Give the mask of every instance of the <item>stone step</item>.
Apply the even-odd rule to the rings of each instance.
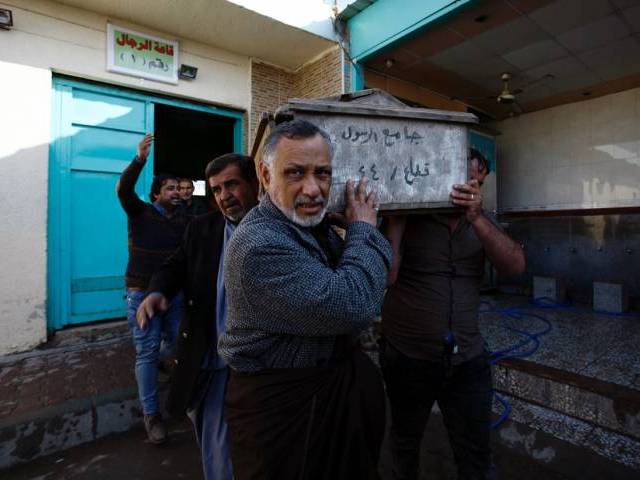
[[[119,322],[106,326],[81,328],[59,334],[51,341],[36,350],[0,358],[0,468],[4,468],[97,439],[111,433],[126,431],[141,422],[142,417],[137,398],[137,389],[133,370],[135,354],[126,324]]]
[[[629,387],[521,359],[511,359],[502,361],[494,367],[494,387],[499,391],[532,404],[541,406],[634,439],[640,441],[640,391]]]
[[[539,461],[543,464],[553,464],[553,469],[569,478],[594,479],[609,478],[631,478],[628,473],[633,472],[640,477],[640,392],[631,388],[520,359],[504,360],[494,367],[494,385],[497,392],[507,400],[511,408],[509,419],[497,429],[497,435],[501,443]],[[591,464],[580,476],[576,473]],[[496,407],[496,414],[501,414],[501,407]],[[575,464],[575,457],[580,457],[580,464]]]

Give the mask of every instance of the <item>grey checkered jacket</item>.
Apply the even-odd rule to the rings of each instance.
[[[340,259],[336,267],[332,269],[324,252],[308,228],[299,227],[288,219],[266,196],[261,203],[249,213],[236,229],[225,253],[224,268],[227,305],[227,320],[225,332],[219,339],[218,351],[232,369],[242,372],[254,372],[267,368],[297,368],[321,365],[331,357],[335,339],[339,335],[356,333],[369,325],[379,313],[391,258],[391,246],[378,230],[366,222],[355,222],[348,227]],[[339,237],[331,230],[331,244],[340,243]]]

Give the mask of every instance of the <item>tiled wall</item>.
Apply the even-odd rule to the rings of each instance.
[[[498,123],[495,128],[503,134],[498,137],[498,167],[499,209],[504,212],[511,211],[582,209],[634,206],[640,206],[640,88],[519,116]]]

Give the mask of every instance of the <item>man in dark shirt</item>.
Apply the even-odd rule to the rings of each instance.
[[[480,187],[489,172],[489,164],[480,153],[472,149],[469,162],[471,180],[464,185],[454,185],[451,195],[453,203],[464,208],[464,214],[406,216],[388,217],[386,232],[395,252],[382,314],[382,341],[381,363],[392,411],[391,445],[394,461],[394,474],[396,479],[414,479],[418,477],[419,447],[432,406],[436,400],[443,415],[458,468],[458,479],[495,479],[490,447],[490,421],[492,397],[492,381],[488,355],[478,325],[479,291],[484,269],[485,255],[501,275],[516,275],[524,271],[524,256],[521,247],[504,233],[483,213]]]
[[[184,177],[179,179],[178,191],[184,207],[186,215],[193,217],[207,213],[212,210],[211,206],[205,198],[194,196],[194,184],[192,179]]]
[[[135,370],[139,396],[143,411],[145,427],[150,441],[156,444],[166,441],[166,430],[162,422],[158,404],[157,368],[162,340],[168,345],[175,344],[182,306],[181,297],[176,298],[166,312],[153,318],[146,329],[139,328],[136,321],[136,311],[143,298],[151,276],[179,246],[189,219],[182,211],[181,201],[177,190],[178,184],[177,178],[167,175],[155,175],[151,188],[151,203],[143,202],[135,192],[135,185],[146,162],[153,139],[148,133],[138,145],[136,157],[123,172],[116,188],[119,200],[128,217],[128,238],[129,258],[125,277],[127,290],[127,315],[136,351]]]
[[[166,310],[169,300],[183,289],[187,305],[180,326],[180,334],[177,341],[177,357],[168,398],[168,409],[174,416],[182,417],[186,412],[193,422],[200,447],[205,480],[231,480],[233,476],[227,439],[227,426],[223,416],[223,402],[228,373],[227,365],[218,354],[217,341],[224,331],[227,308],[224,283],[224,265],[225,249],[237,225],[257,202],[258,186],[253,158],[231,152],[216,158],[209,163],[205,171],[205,176],[219,210],[197,217],[190,222],[180,247],[154,275],[149,285],[149,293],[138,309],[138,322],[142,329],[157,312]]]

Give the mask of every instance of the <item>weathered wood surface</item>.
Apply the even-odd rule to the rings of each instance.
[[[343,209],[345,184],[350,179],[359,180],[364,174],[378,193],[380,211],[388,213],[414,212],[424,210],[453,208],[449,196],[453,184],[467,181],[468,131],[466,126],[478,123],[475,115],[464,112],[455,112],[409,107],[383,90],[371,89],[318,99],[292,99],[276,111],[275,116],[265,115],[262,120],[251,150],[257,162],[260,158],[262,145],[271,128],[280,122],[295,119],[305,119],[321,127],[330,135],[334,149],[332,186],[329,209],[337,212]]]
[[[357,180],[363,176],[369,177],[371,187],[377,188],[380,211],[412,210],[453,207],[448,198],[453,184],[464,183],[467,179],[468,134],[466,125],[457,123],[428,121],[408,118],[355,115],[336,115],[304,111],[295,111],[295,118],[301,118],[316,124],[330,135],[334,147],[333,172],[330,206],[331,211],[340,211],[344,204],[344,189],[348,179]]]

